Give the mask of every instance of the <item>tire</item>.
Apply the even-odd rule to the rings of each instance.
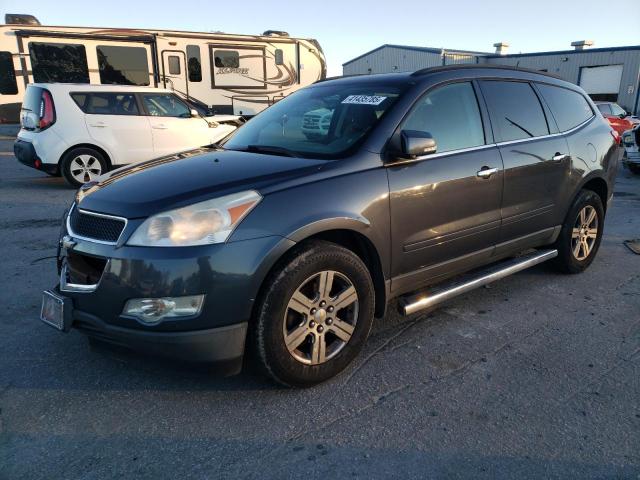
[[[640,175],[640,164],[628,164],[629,170],[633,173],[637,175]]]
[[[582,190],[575,199],[568,213],[559,236],[554,246],[558,251],[558,255],[554,261],[556,268],[564,273],[582,273],[593,261],[599,248],[602,238],[605,215],[602,201],[599,195],[590,190]]]
[[[79,147],[71,150],[64,155],[61,161],[61,173],[67,183],[76,188],[87,182],[95,179],[108,171],[108,164],[103,154],[94,149],[86,147]]]
[[[360,258],[348,249],[326,241],[311,241],[296,248],[284,259],[265,282],[266,289],[260,297],[250,335],[254,337],[255,357],[262,370],[275,381],[288,387],[308,387],[322,382],[338,374],[355,358],[362,348],[369,334],[373,322],[375,298],[374,286],[369,271]],[[329,289],[322,294],[321,281],[325,287],[327,278],[331,280]]]

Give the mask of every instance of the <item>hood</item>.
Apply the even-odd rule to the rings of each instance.
[[[76,194],[76,202],[84,209],[133,219],[145,217],[164,211],[228,194],[251,189],[258,191],[284,181],[308,175],[321,169],[328,161],[243,152],[203,148],[149,161],[115,170],[101,177],[98,182],[84,185]]]

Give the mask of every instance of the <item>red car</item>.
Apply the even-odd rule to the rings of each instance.
[[[612,128],[618,132],[621,136],[626,131],[632,129],[635,125],[640,124],[640,119],[632,116],[616,103],[610,102],[594,102],[603,115],[609,122]]]

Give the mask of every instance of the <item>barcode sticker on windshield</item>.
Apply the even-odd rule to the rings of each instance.
[[[373,105],[380,105],[388,97],[382,96],[356,95],[350,95],[344,99],[341,103],[344,104],[350,104]]]

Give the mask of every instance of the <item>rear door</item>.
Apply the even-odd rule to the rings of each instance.
[[[437,87],[418,100],[395,134],[391,144],[397,143],[400,130],[428,132],[437,142],[437,152],[411,161],[389,163],[388,176],[390,188],[391,224],[393,251],[393,291],[414,289],[444,273],[467,268],[470,263],[486,261],[491,255],[499,233],[503,175],[502,163],[497,147],[492,144],[491,133],[485,129],[476,91],[471,81],[464,81]]]
[[[562,187],[569,175],[570,161],[569,148],[563,136],[552,135],[558,132],[557,127],[531,84],[525,81],[497,80],[483,80],[480,84],[490,114],[493,131],[504,165],[504,189],[502,203],[502,224],[499,242],[507,242],[541,232],[556,225],[556,210],[562,199]]]
[[[115,165],[135,163],[150,159],[154,156],[150,123],[140,110],[135,94],[131,93],[109,92],[77,92],[70,95],[84,113],[86,126],[90,135],[96,142],[110,153],[112,162]]]
[[[206,120],[200,117],[192,117],[188,105],[180,100],[176,95],[169,93],[141,93],[140,97],[151,128],[153,140],[153,149],[156,156],[166,155],[206,145],[211,144],[216,129],[210,128]]]

